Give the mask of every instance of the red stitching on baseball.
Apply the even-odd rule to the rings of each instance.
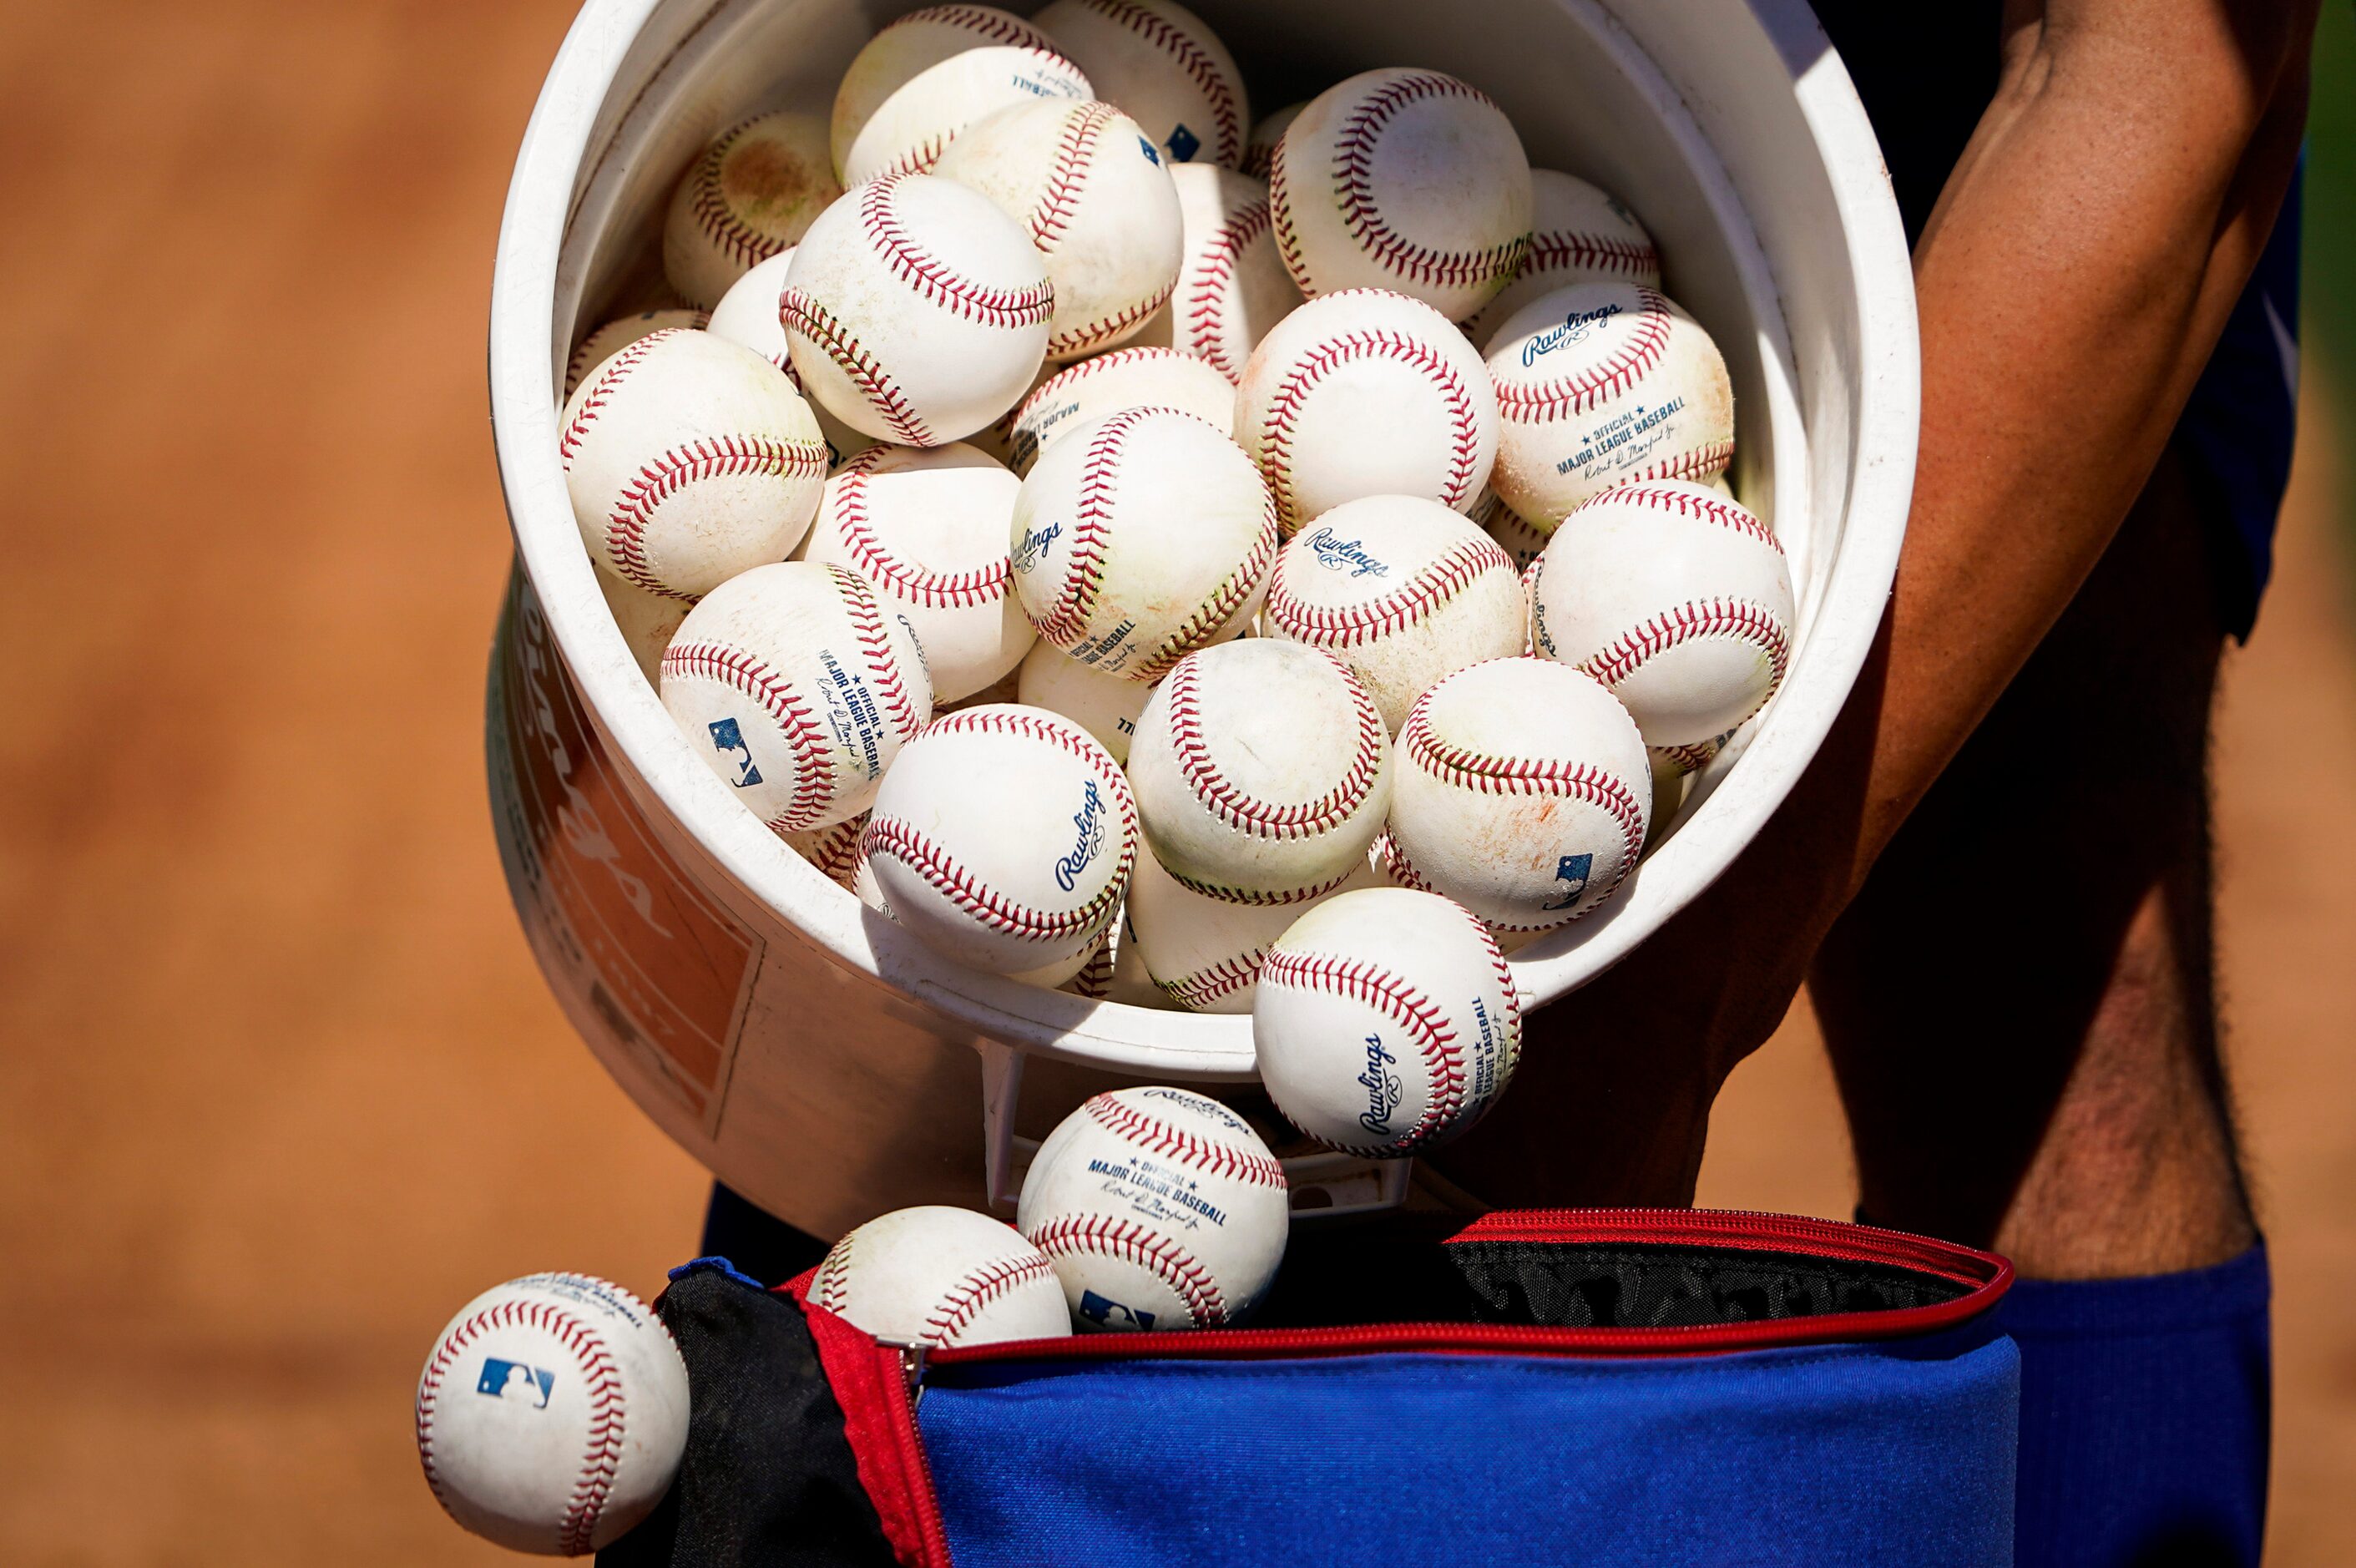
[[[1242,369],[1227,353],[1224,343],[1226,293],[1242,252],[1269,230],[1272,220],[1270,201],[1261,197],[1236,209],[1207,238],[1194,263],[1200,272],[1178,315],[1184,327],[1184,337],[1189,349],[1211,364],[1231,381],[1239,381]]]
[[[764,435],[729,435],[697,441],[662,452],[641,467],[616,499],[606,530],[607,552],[618,574],[650,593],[669,598],[692,599],[692,596],[675,592],[653,575],[646,558],[645,535],[659,507],[691,485],[718,478],[762,476],[782,479],[822,478],[828,466],[827,449],[822,443],[780,439]]]
[[[1553,231],[1533,234],[1517,277],[1526,278],[1551,270],[1578,268],[1614,272],[1633,277],[1658,274],[1659,257],[1655,247],[1622,239],[1574,231]]]
[[[1120,820],[1122,839],[1119,868],[1113,881],[1116,895],[1125,888],[1133,864],[1138,826],[1134,799],[1121,768],[1101,746],[1071,722],[1028,711],[980,711],[967,709],[941,716],[926,733],[986,733],[1009,734],[1052,745],[1086,764],[1098,777]]]
[[[617,385],[659,342],[675,335],[684,328],[663,328],[640,338],[618,351],[605,363],[605,370],[584,396],[560,435],[560,454],[564,469],[569,473],[573,460],[587,433]]]
[[[1152,410],[1136,408],[1118,412],[1097,425],[1082,469],[1073,523],[1073,539],[1059,596],[1037,619],[1039,634],[1066,651],[1082,639],[1097,602],[1109,533],[1109,515],[1115,496],[1119,461],[1128,433]]]
[[[1790,647],[1785,630],[1766,608],[1750,602],[1712,598],[1682,605],[1655,616],[1631,629],[1577,666],[1608,686],[1615,686],[1657,654],[1697,638],[1730,637],[1753,644],[1768,656],[1771,667],[1770,693],[1783,681]]]
[[[1225,165],[1240,156],[1242,132],[1240,111],[1230,86],[1211,56],[1192,38],[1155,13],[1124,0],[1078,0],[1080,4],[1144,38],[1174,57],[1206,99],[1215,122],[1217,153],[1212,161]]]
[[[881,32],[916,23],[936,23],[981,36],[994,43],[1055,53],[1055,40],[1023,20],[994,7],[955,5],[928,6],[910,12],[887,25]]]
[[[1462,98],[1495,109],[1488,95],[1452,77],[1432,72],[1408,75],[1390,81],[1358,103],[1336,134],[1333,175],[1345,229],[1372,258],[1396,274],[1430,285],[1475,287],[1501,277],[1509,279],[1519,265],[1528,235],[1518,235],[1506,243],[1472,252],[1434,249],[1410,242],[1388,226],[1373,199],[1371,163],[1385,127],[1398,112],[1415,102],[1440,98]],[[1305,275],[1298,274],[1305,294],[1311,291]]]
[[[1108,939],[1101,940],[1079,973],[1067,984],[1074,993],[1089,1000],[1101,1001],[1107,999],[1114,972],[1114,961]]]
[[[1391,592],[1362,604],[1325,607],[1309,605],[1290,591],[1287,568],[1280,564],[1265,607],[1272,621],[1291,639],[1323,649],[1351,648],[1410,628],[1461,593],[1486,571],[1500,570],[1513,574],[1512,558],[1492,539],[1483,535],[1460,542]]]
[[[1375,1008],[1404,1029],[1414,1038],[1431,1081],[1430,1101],[1414,1127],[1387,1144],[1356,1146],[1362,1152],[1404,1153],[1417,1148],[1462,1110],[1466,1091],[1464,1057],[1444,1012],[1419,990],[1372,963],[1330,955],[1285,950],[1280,946],[1267,953],[1260,982],[1340,995]]]
[[[1254,907],[1278,907],[1311,902],[1338,888],[1357,872],[1355,865],[1327,882],[1302,888],[1271,892],[1254,889],[1239,889],[1197,879],[1164,866],[1165,871],[1182,886],[1203,896],[1225,902]]]
[[[851,888],[859,863],[859,840],[868,815],[863,811],[857,816],[816,831],[812,843],[796,846],[798,853],[822,875],[844,888]]]
[[[1083,326],[1060,331],[1052,336],[1046,351],[1053,357],[1085,353],[1095,347],[1119,340],[1167,303],[1175,286],[1174,275],[1170,284],[1152,295],[1131,303],[1109,316],[1100,317]]]
[[[787,249],[787,242],[751,226],[743,220],[728,203],[722,188],[722,167],[738,139],[766,116],[753,116],[728,130],[710,146],[692,170],[691,209],[701,231],[734,262],[746,270]]]
[[[799,289],[788,286],[780,293],[779,308],[781,326],[806,338],[827,355],[903,444],[929,447],[938,443],[901,389],[855,336],[816,300]]]
[[[925,299],[966,320],[991,327],[1018,329],[1044,325],[1053,313],[1054,290],[1051,280],[1018,288],[987,285],[960,274],[917,242],[903,226],[892,195],[906,176],[894,173],[868,182],[859,189],[859,215],[867,236],[892,274]]]
[[[583,377],[600,361],[592,361],[586,357],[598,333],[606,329],[602,327],[578,345],[567,362],[565,393],[568,399],[577,388]],[[709,325],[709,314],[700,309],[691,310],[693,329],[701,329]],[[657,331],[669,331],[688,329],[678,328],[656,328]]]
[[[1159,989],[1191,1010],[1203,1012],[1215,1003],[1257,983],[1266,948],[1255,947],[1248,954],[1229,956],[1206,969],[1200,970],[1173,981],[1155,980]]]
[[[1733,453],[1734,444],[1730,439],[1707,444],[1686,453],[1663,459],[1638,471],[1621,484],[1644,484],[1667,479],[1702,480],[1722,470]]]
[[[1025,1257],[991,1260],[978,1266],[951,1287],[927,1316],[922,1337],[929,1343],[947,1346],[992,1303],[1024,1284],[1055,1277],[1052,1263],[1043,1253]]]
[[[1290,484],[1290,451],[1296,424],[1309,395],[1325,377],[1339,367],[1364,358],[1408,364],[1424,373],[1447,404],[1451,446],[1449,470],[1440,499],[1453,508],[1470,498],[1479,446],[1474,402],[1461,375],[1436,349],[1402,332],[1385,329],[1353,331],[1319,342],[1291,367],[1271,398],[1264,420],[1260,467],[1282,514],[1290,518],[1297,511]]]
[[[900,861],[977,922],[1001,933],[1030,940],[1053,940],[1087,931],[1122,890],[1117,880],[1079,908],[1060,912],[1042,911],[1005,897],[956,861],[948,852],[907,823],[893,817],[873,817],[862,837],[862,852],[870,859],[885,854]]]
[[[1281,805],[1247,794],[1226,777],[1210,753],[1198,693],[1199,662],[1182,660],[1167,679],[1167,715],[1175,760],[1199,804],[1230,827],[1261,839],[1286,841],[1315,837],[1347,822],[1364,805],[1382,766],[1386,732],[1377,709],[1364,690],[1330,654],[1323,655],[1343,678],[1356,720],[1357,736],[1351,762],[1342,777],[1323,794],[1305,802]]]
[[[1643,844],[1645,812],[1628,786],[1612,774],[1590,764],[1546,758],[1500,757],[1442,742],[1430,729],[1429,710],[1433,695],[1442,688],[1436,686],[1418,699],[1400,732],[1398,746],[1417,764],[1443,782],[1479,794],[1547,795],[1580,800],[1600,808],[1614,818],[1622,833],[1624,849],[1620,875],[1633,867]]]
[[[1683,774],[1697,772],[1713,758],[1723,744],[1721,739],[1670,746],[1655,746],[1648,748]]]
[[[1052,255],[1073,215],[1098,142],[1115,112],[1111,105],[1098,101],[1084,101],[1066,108],[1051,166],[1039,198],[1025,224],[1041,253]]]
[[[849,1286],[848,1275],[851,1258],[858,1250],[855,1230],[845,1234],[828,1253],[812,1283],[810,1296],[824,1310],[841,1316],[848,1305]]]
[[[920,717],[905,684],[898,660],[889,642],[880,603],[872,585],[858,574],[832,563],[824,565],[842,597],[845,608],[899,740],[905,743],[925,726],[927,715]]]
[[[1226,1323],[1227,1310],[1214,1277],[1176,1242],[1130,1221],[1093,1215],[1072,1214],[1050,1220],[1028,1238],[1051,1258],[1089,1252],[1122,1259],[1151,1271],[1181,1298],[1194,1327],[1216,1327]]]
[[[867,483],[874,468],[893,453],[889,446],[878,446],[855,454],[838,470],[829,487],[829,500],[842,543],[868,581],[898,597],[935,608],[967,607],[1001,603],[1012,581],[1011,563],[1003,555],[987,565],[956,573],[941,572],[892,554],[876,533],[868,510]]]
[[[787,679],[744,650],[724,644],[701,642],[672,643],[663,653],[660,668],[662,678],[695,677],[714,681],[753,698],[767,713],[792,754],[796,775],[793,797],[783,813],[766,822],[775,832],[805,831],[833,802],[832,770],[827,764],[828,737],[822,725]]]
[[[1280,256],[1291,278],[1304,295],[1310,294],[1306,263],[1292,220],[1284,144],[1290,133],[1290,126],[1269,150],[1267,177],[1269,181],[1271,219]]]
[[[1280,1164],[1273,1158],[1206,1139],[1132,1107],[1107,1093],[1094,1096],[1083,1105],[1090,1116],[1116,1134],[1168,1157],[1187,1161],[1202,1169],[1254,1186],[1283,1190],[1287,1185]]]
[[[1014,467],[1020,469],[1035,457],[1041,446],[1039,431],[1023,427],[1023,422],[1054,400],[1061,397],[1067,388],[1099,372],[1146,359],[1172,357],[1182,359],[1191,358],[1173,349],[1153,346],[1134,346],[1116,349],[1065,367],[1034,388],[1001,423],[1001,438],[1010,442]]]
[[[1627,391],[1659,363],[1666,346],[1673,317],[1665,296],[1641,285],[1634,288],[1643,306],[1628,340],[1603,361],[1592,368],[1533,384],[1508,378],[1495,379],[1500,410],[1533,423],[1563,415],[1590,413],[1607,400]]]
[[[1278,553],[1281,537],[1271,501],[1264,502],[1264,523],[1244,560],[1217,590],[1164,640],[1156,651],[1138,665],[1136,678],[1142,681],[1157,681],[1200,641],[1220,628],[1258,592]]]
[[[1581,504],[1574,512],[1600,503],[1635,504],[1730,528],[1773,549],[1780,555],[1783,553],[1778,540],[1761,520],[1740,505],[1711,495],[1700,495],[1644,481],[1632,481],[1617,485]]]

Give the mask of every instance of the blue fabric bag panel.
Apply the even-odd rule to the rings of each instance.
[[[1218,1359],[988,1361],[939,1368],[928,1376],[917,1416],[951,1552],[958,1568],[1052,1564],[1379,1564],[1479,1563],[1679,1564],[1926,1564],[1963,1568],[2010,1563],[2019,1360],[2012,1341],[1979,1322],[1917,1338],[1684,1356],[1619,1358],[1532,1354],[1381,1353],[1256,1360]]]

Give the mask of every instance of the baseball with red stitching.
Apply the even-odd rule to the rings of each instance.
[[[1073,432],[1042,455],[1023,481],[1012,524],[1012,561],[1018,595],[1043,640],[1103,672],[1146,683],[1159,679],[1187,651],[1211,643],[1256,616],[1277,552],[1279,531],[1267,489],[1248,458],[1211,424],[1173,409],[1129,409]]]
[[[780,314],[780,299],[795,248],[790,246],[751,268],[731,286],[702,326],[713,335],[755,350],[783,372],[799,392],[802,387],[790,358],[790,349]],[[829,451],[830,467],[877,443],[877,438],[849,428],[817,400],[805,397]]]
[[[600,564],[594,570],[607,607],[649,686],[659,683],[661,654],[694,601],[651,592],[618,578]]]
[[[1306,1134],[1333,1147],[1372,1157],[1407,1156],[1440,1145],[1469,1129],[1505,1090],[1519,1054],[1521,1010],[1510,969],[1490,931],[1467,910],[1437,894],[1380,886],[1341,895],[1308,912],[1280,938],[1264,957],[1253,1010],[1255,1045],[1262,1082],[1282,1113]]]
[[[1065,1337],[1071,1329],[1061,1285],[1047,1257],[1013,1228],[980,1213],[946,1206],[922,1206],[886,1213],[847,1232],[830,1248],[810,1281],[807,1300],[879,1339],[940,1347]]]
[[[1052,714],[1007,703],[967,708],[937,720],[901,752],[877,794],[862,848],[894,918],[942,953],[980,969],[1011,974],[1040,970],[1087,954],[1117,914],[1136,853],[1137,814],[1130,786],[1110,756],[1076,724]]]
[[[841,564],[866,578],[886,610],[913,631],[932,680],[937,707],[958,701],[1011,674],[1034,642],[1034,635],[1012,591],[1007,531],[1020,482],[1001,466],[969,446],[955,444],[929,450],[877,445],[844,462],[827,481],[824,499],[803,553],[806,560]]]
[[[796,378],[811,397],[856,431],[907,446],[937,446],[979,431],[1012,408],[1043,364],[1055,295],[1044,259],[1020,227],[978,191],[929,175],[883,177],[855,188],[820,216],[795,250],[777,304]]]
[[[1064,715],[1077,723],[1125,768],[1137,721],[1154,686],[1106,674],[1066,655],[1048,642],[1035,642],[1018,669],[1017,703]]]
[[[426,1362],[415,1393],[415,1430],[421,1462],[433,1493],[454,1520],[470,1531],[511,1550],[553,1555],[584,1555],[610,1544],[650,1512],[671,1485],[684,1454],[691,1396],[686,1369],[668,1327],[629,1291],[585,1274],[541,1273],[497,1286],[470,1301],[444,1327]]]
[[[804,399],[757,354],[701,331],[666,328],[637,339],[605,360],[581,382],[563,410],[560,430],[560,456],[577,524],[593,561],[644,590],[665,596],[696,598],[749,567],[781,559],[799,543],[814,517],[824,481],[828,451]]]
[[[1469,340],[1483,348],[1498,328],[1515,312],[1550,292],[1578,283],[1620,281],[1658,289],[1661,284],[1659,255],[1653,240],[1634,215],[1615,197],[1595,185],[1558,170],[1533,170],[1534,232],[1512,281],[1463,327]]]
[[[788,846],[830,880],[845,888],[851,889],[860,862],[860,840],[867,820],[865,812],[823,828],[789,832],[781,835]]]
[[[778,834],[826,827],[867,811],[884,770],[932,716],[932,688],[910,628],[886,612],[864,577],[838,565],[794,561],[756,567],[721,585],[691,611],[662,656],[660,698],[691,748],[747,808]]]
[[[658,331],[672,328],[700,329],[708,326],[708,317],[703,310],[688,308],[663,308],[646,311],[608,321],[585,337],[568,359],[564,382],[564,396],[569,400],[585,375],[621,349]]]
[[[1272,111],[1254,124],[1239,168],[1241,173],[1264,181],[1271,175],[1275,151],[1287,129],[1308,105],[1308,100],[1301,100]]]
[[[1010,464],[1016,473],[1027,475],[1040,455],[1065,435],[1129,408],[1168,408],[1192,414],[1227,435],[1232,430],[1235,399],[1234,386],[1205,361],[1164,347],[1126,346],[1065,368],[1035,388],[1016,409],[1010,430]]]
[[[1663,478],[1707,479],[1724,469],[1735,448],[1733,398],[1725,361],[1707,330],[1658,292],[1634,284],[1578,284],[1543,295],[1505,320],[1487,345],[1487,367],[1496,389],[1501,426],[1493,484],[1504,502],[1536,528],[1549,532],[1572,509],[1613,485]]]
[[[1125,919],[1147,976],[1162,995],[1187,1011],[1242,1015],[1251,1010],[1261,960],[1266,950],[1300,916],[1324,897],[1379,883],[1376,870],[1365,857],[1337,887],[1301,902],[1240,905],[1197,892],[1174,878],[1151,853],[1141,855],[1130,883]]]
[[[1187,1090],[1147,1086],[1097,1094],[1060,1122],[1040,1147],[1024,1179],[1018,1206],[1016,1227],[1052,1259],[1078,1332],[1172,1330],[1230,1326],[1248,1317],[1274,1279],[1289,1232],[1289,1192],[1282,1168],[1250,1125],[1225,1104]]]
[[[981,192],[1023,228],[1045,260],[1055,296],[1046,358],[1059,363],[1108,348],[1131,337],[1166,301],[1178,278],[1182,231],[1177,194],[1160,156],[1134,121],[1106,102],[1057,101],[1023,104],[998,111],[966,130],[936,165],[933,173]]]
[[[1633,868],[1644,843],[1652,808],[1652,776],[1642,738],[1631,716],[1601,683],[1565,664],[1517,655],[1471,666],[1437,683],[1418,702],[1398,739],[1398,772],[1388,825],[1388,868],[1397,881],[1445,895],[1498,930],[1549,929],[1587,913],[1612,893]]]
[[[1033,16],[1033,24],[1054,37],[1056,47],[1087,76],[1097,95],[1135,119],[1173,166],[1193,162],[1236,166],[1243,154],[1249,113],[1245,83],[1231,53],[1201,18],[1173,0],[1055,0]]]
[[[1302,305],[1302,296],[1276,249],[1265,182],[1226,168],[1199,164],[1176,166],[1170,171],[1181,203],[1183,258],[1170,303],[1149,321],[1134,341],[1167,346],[1208,361],[1230,384],[1239,381],[1252,351],[1280,320]]]
[[[1205,649],[1179,660],[1141,712],[1128,764],[1147,842],[1164,867],[1195,891],[1230,902],[1301,904],[1339,885],[1356,868],[1382,824],[1390,792],[1391,745],[1377,708],[1362,685],[1330,654],[1295,643],[1261,637]]]
[[[1275,325],[1248,360],[1237,392],[1235,437],[1263,471],[1287,535],[1333,507],[1369,495],[1417,495],[1469,512],[1488,483],[1498,441],[1498,403],[1486,369],[1461,332],[1427,304],[1385,290],[1361,288],[1312,299]]]
[[[1441,677],[1480,660],[1523,652],[1526,639],[1526,599],[1509,557],[1481,528],[1445,506],[1414,497],[1376,495],[1328,510],[1291,539],[1281,552],[1261,618],[1265,634],[1308,644],[1332,654],[1355,675],[1372,696],[1388,730],[1395,734],[1417,698]]]
[[[830,126],[834,172],[846,188],[889,174],[926,172],[966,128],[998,110],[1044,98],[1086,100],[1096,96],[1087,78],[1040,29],[1005,11],[987,5],[952,4],[913,10],[884,27],[853,58],[838,87]]]
[[[1311,101],[1285,130],[1269,163],[1271,209],[1279,250],[1299,287],[1312,298],[1355,287],[1387,288],[1420,299],[1454,323],[1472,316],[1512,280],[1532,230],[1533,191],[1529,166],[1517,133],[1494,101],[1457,78],[1434,70],[1392,68],[1348,78]]]
[[[689,167],[677,188],[667,213],[662,243],[664,276],[682,297],[709,310],[747,270],[795,244],[819,213],[843,192],[832,168],[827,124],[817,115],[780,111],[746,119],[716,137]]]
[[[1539,654],[1579,667],[1603,682],[1629,709],[1650,746],[1681,746],[1719,738],[1758,712],[1780,684],[1790,656],[1794,602],[1788,561],[1770,528],[1748,510],[1698,484],[1673,480],[1617,487],[1576,510],[1557,530],[1539,563],[1532,594],[1532,634]]]
[[[1472,512],[1472,520],[1506,552],[1516,572],[1526,574],[1542,553],[1547,536],[1534,527],[1497,499],[1493,489]]]

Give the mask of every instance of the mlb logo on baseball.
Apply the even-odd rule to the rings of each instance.
[[[528,1404],[536,1409],[546,1409],[556,1380],[554,1371],[494,1357],[487,1357],[477,1383],[477,1394]]]

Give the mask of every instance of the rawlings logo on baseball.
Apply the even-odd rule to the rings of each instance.
[[[1616,302],[1590,310],[1571,312],[1560,325],[1531,337],[1524,345],[1520,361],[1526,367],[1559,348],[1584,342],[1595,328],[1622,312],[1622,306]]]
[[[1011,552],[1011,562],[1014,570],[1027,575],[1041,562],[1049,545],[1061,535],[1063,529],[1060,521],[1043,528],[1027,529]]]
[[[1314,555],[1321,565],[1330,570],[1345,571],[1355,579],[1369,575],[1388,576],[1390,568],[1388,564],[1368,553],[1359,540],[1339,538],[1328,528],[1320,525],[1308,538],[1306,546]]]
[[[1078,840],[1073,850],[1055,862],[1055,881],[1059,888],[1066,892],[1074,891],[1076,875],[1094,860],[1102,848],[1105,835],[1101,796],[1096,780],[1085,780],[1081,809],[1071,818],[1078,830]]]
[[[1365,1036],[1366,1068],[1355,1081],[1367,1090],[1368,1109],[1358,1116],[1359,1125],[1385,1139],[1394,1134],[1389,1122],[1403,1098],[1403,1083],[1399,1074],[1386,1069],[1397,1067],[1397,1058],[1384,1045],[1379,1035]]]

